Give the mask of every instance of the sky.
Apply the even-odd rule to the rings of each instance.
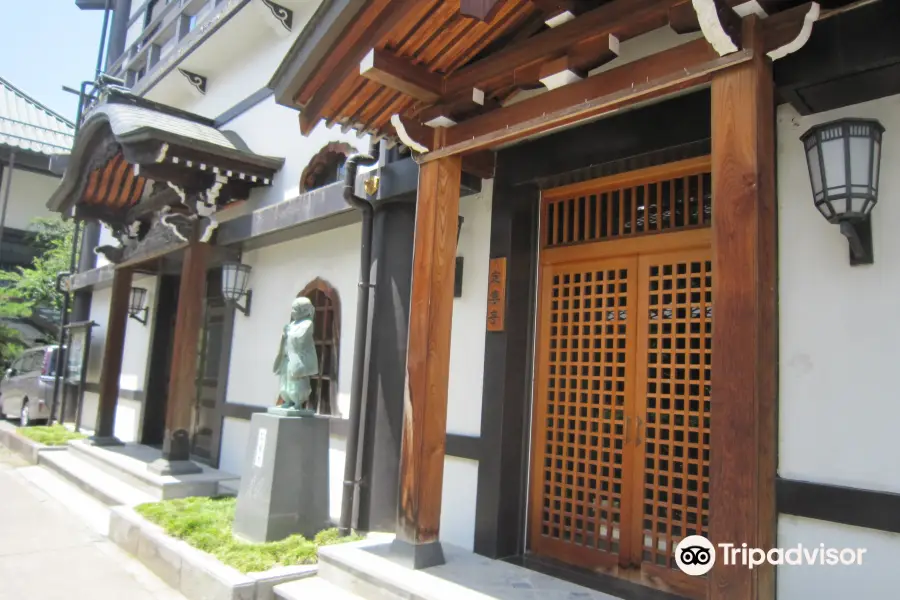
[[[62,91],[62,85],[78,90],[81,81],[94,78],[104,11],[83,11],[77,8],[74,0],[0,0],[0,76],[38,101],[71,121],[75,120],[78,101],[77,95]]]

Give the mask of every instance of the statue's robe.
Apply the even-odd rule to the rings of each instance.
[[[286,405],[292,405],[296,408],[301,408],[308,399],[311,391],[309,377],[318,374],[319,370],[317,354],[313,336],[314,330],[314,307],[308,306],[313,312],[304,311],[298,320],[292,322],[284,327],[279,351],[275,364],[275,370],[279,376],[280,390],[280,395]]]

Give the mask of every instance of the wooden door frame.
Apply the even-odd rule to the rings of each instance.
[[[535,442],[540,438],[543,412],[536,406],[537,391],[547,382],[540,365],[546,362],[544,341],[546,321],[543,317],[547,308],[549,286],[545,287],[545,278],[549,268],[559,265],[571,265],[599,261],[622,261],[633,260],[635,284],[640,278],[640,266],[644,258],[659,255],[707,250],[712,261],[713,247],[713,234],[711,226],[681,230],[654,232],[605,241],[584,243],[554,248],[539,248],[536,309],[537,321],[534,350],[535,356],[530,408],[531,414],[531,446],[526,458],[530,481],[527,502],[528,507],[525,532],[528,549],[533,551],[532,537],[534,529],[540,522],[540,507],[535,501],[539,496],[542,481],[534,471],[544,458],[543,452]],[[640,177],[640,172],[625,173],[612,184],[620,186],[622,182],[683,173],[685,164],[673,164],[673,168],[666,170],[664,165],[643,170],[644,176]],[[696,595],[699,589],[686,577],[680,579],[677,572],[673,572],[673,578],[680,580],[674,586],[685,593]],[[633,360],[631,377],[633,386],[641,379],[635,375],[639,360]],[[641,489],[642,476],[631,479],[633,491]],[[620,508],[620,529],[625,530],[625,507]],[[614,559],[599,565],[603,568],[615,568],[618,561]],[[709,164],[709,156],[690,161],[696,164]],[[540,200],[551,199],[560,195],[549,190]],[[632,335],[637,336],[641,320],[637,319]],[[643,292],[640,288],[635,288],[635,299]],[[620,549],[624,540],[620,537]],[[635,581],[631,577],[623,581]],[[636,350],[642,347],[639,341]],[[563,194],[572,192],[566,189]]]

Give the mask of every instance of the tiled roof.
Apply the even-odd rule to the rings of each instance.
[[[46,155],[66,153],[70,150],[73,142],[74,125],[13,86],[0,76],[0,146],[5,145]]]

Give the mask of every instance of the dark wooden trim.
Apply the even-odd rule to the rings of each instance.
[[[893,533],[900,533],[900,494],[887,492],[784,479],[778,478],[776,482],[777,509],[779,513]]]
[[[270,88],[264,87],[251,94],[237,103],[214,119],[215,127],[220,128],[237,118],[271,96],[274,92]]]
[[[504,560],[507,562],[591,589],[601,592],[622,600],[685,600],[684,597],[649,587],[597,571],[593,571],[576,567],[547,558],[526,555],[512,557]]]
[[[445,448],[445,453],[447,456],[479,461],[482,457],[481,444],[481,438],[479,437],[447,433],[446,437]]]
[[[771,63],[763,54],[762,27],[757,16],[744,18],[743,43],[754,51],[754,60],[713,77],[712,88],[712,183],[716,209],[712,225],[715,317],[712,324],[712,346],[715,351],[710,383],[715,391],[710,411],[710,465],[709,538],[714,544],[740,541],[756,548],[775,548],[777,514],[775,509],[777,373],[777,251],[775,181],[775,105]],[[769,564],[756,569],[738,569],[718,563],[708,576],[708,600],[769,600],[775,597],[775,568]]]
[[[503,332],[485,332],[485,368],[483,381],[481,427],[481,461],[479,465],[474,548],[477,553],[496,558],[521,554],[526,550],[523,524],[527,500],[528,428],[531,402],[532,344],[535,301],[539,191],[535,185],[509,186],[508,181],[520,175],[516,148],[498,154],[498,175],[495,181],[491,221],[490,258],[507,258],[506,326]]]
[[[119,389],[118,398],[141,402],[142,404],[146,399],[146,393],[142,390],[127,390]],[[86,392],[98,394],[100,393],[100,385],[96,382],[85,382],[84,391]]]

